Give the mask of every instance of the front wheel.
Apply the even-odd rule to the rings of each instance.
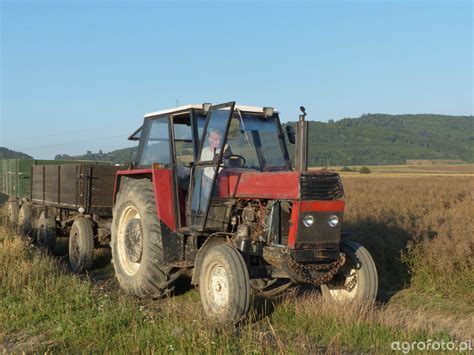
[[[243,258],[236,249],[226,244],[221,244],[209,249],[204,256],[200,267],[199,284],[200,295],[204,310],[208,317],[220,323],[237,323],[245,316],[249,309],[250,303],[250,283],[248,270]]]
[[[370,254],[366,248],[355,242],[341,241],[341,252],[345,254],[346,259],[345,263],[331,281],[325,285],[321,285],[321,289],[323,297],[331,301],[341,302],[348,301],[364,301],[373,302],[376,298],[378,290],[378,277],[375,264]]]

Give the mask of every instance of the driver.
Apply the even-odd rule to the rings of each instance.
[[[208,135],[208,145],[202,149],[201,156],[201,161],[214,161],[220,152],[220,148],[222,144],[223,134],[221,130],[215,128],[211,129]],[[212,183],[214,176],[214,167],[205,167],[202,177],[202,191],[201,196],[204,198],[208,198],[210,195],[210,191]],[[224,148],[224,158],[233,154],[231,151],[227,144],[226,144]],[[219,167],[219,173],[222,169],[222,167]]]

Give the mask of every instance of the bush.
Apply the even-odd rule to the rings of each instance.
[[[361,173],[359,174],[370,174],[371,172],[371,170],[367,167],[363,166],[365,167],[360,168],[359,172]]]
[[[343,166],[340,171],[343,172],[354,172],[357,171],[349,167],[345,166]]]

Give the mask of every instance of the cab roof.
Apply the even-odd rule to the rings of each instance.
[[[162,110],[145,114],[144,118],[150,117],[177,112],[193,109],[203,109],[203,104],[191,104],[189,105],[185,105],[164,110]],[[257,113],[263,113],[263,107],[252,106],[242,105],[235,105],[235,109],[237,109],[244,112]],[[278,113],[278,110],[274,110],[275,113]]]

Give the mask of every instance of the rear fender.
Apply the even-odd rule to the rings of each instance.
[[[116,172],[114,187],[113,202],[115,204],[117,195],[119,191],[121,186],[124,182],[128,180],[139,179],[146,179],[153,180],[152,169],[143,169],[141,170],[121,170]]]
[[[156,169],[142,169],[121,171],[117,171],[114,192],[114,205],[115,203],[117,194],[120,189],[120,185],[127,179],[147,179],[151,180],[154,189],[155,201],[158,219],[167,225],[167,226],[172,232],[176,232],[176,221],[177,219],[176,214],[177,208],[174,197],[174,185],[172,179],[173,174],[171,169],[161,168]]]

